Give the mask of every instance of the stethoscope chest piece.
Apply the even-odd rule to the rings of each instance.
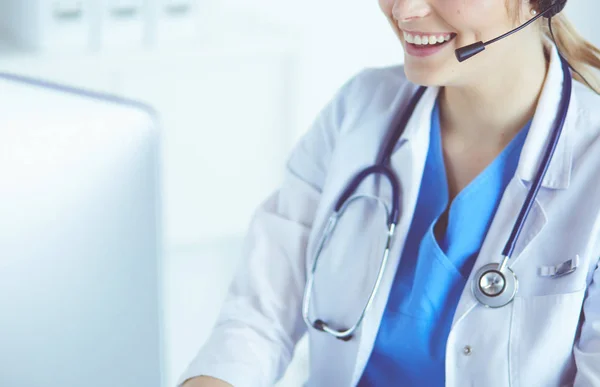
[[[505,266],[504,270],[499,270],[500,263],[490,263],[480,268],[474,276],[472,284],[472,290],[475,297],[479,302],[485,306],[492,308],[497,308],[502,307],[510,303],[514,298],[518,289],[518,280],[515,274],[510,268]]]

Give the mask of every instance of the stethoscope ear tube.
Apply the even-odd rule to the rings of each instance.
[[[335,213],[339,213],[343,212],[343,208],[350,198],[356,191],[361,183],[369,176],[373,174],[382,174],[386,176],[391,185],[391,196],[392,206],[389,212],[388,225],[398,223],[399,215],[400,186],[394,172],[388,167],[384,165],[374,165],[363,170],[356,175],[347,186],[334,206]]]
[[[392,128],[398,128],[400,129],[390,131],[390,135],[385,141],[383,148],[376,161],[376,165],[390,165],[391,155],[392,155],[397,144],[412,115],[412,114],[421,98],[427,89],[425,86],[420,86],[411,98],[407,107],[402,112],[402,114],[396,116],[391,125]]]
[[[493,308],[505,306],[513,300],[518,291],[518,280],[516,275],[508,265],[520,234],[539,191],[544,177],[548,169],[565,124],[572,92],[572,78],[568,63],[559,53],[563,72],[563,82],[560,102],[551,137],[531,186],[502,253],[503,257],[500,264],[492,263],[481,267],[474,275],[471,286],[473,295],[482,305]]]
[[[563,82],[561,99],[559,104],[558,113],[555,119],[553,131],[539,168],[533,181],[532,186],[527,195],[523,206],[519,214],[512,230],[509,238],[502,253],[504,256],[511,257],[520,234],[540,188],[544,177],[548,169],[565,123],[570,103],[572,88],[572,76],[568,64],[564,58],[559,53],[563,71]]]

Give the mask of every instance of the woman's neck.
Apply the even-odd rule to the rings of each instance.
[[[440,93],[440,121],[442,129],[445,135],[461,138],[473,144],[497,145],[501,149],[508,143],[533,116],[546,77],[548,62],[542,45],[539,45],[539,52],[530,51],[523,57],[527,60],[520,60],[509,61],[510,65],[500,67],[496,69],[489,69],[474,77],[476,80],[467,85],[451,86],[444,87]]]

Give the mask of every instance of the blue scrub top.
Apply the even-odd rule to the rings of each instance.
[[[454,198],[450,208],[445,236],[439,242],[434,235],[434,226],[448,205],[448,187],[441,140],[438,102],[432,112],[430,144],[414,216],[401,259],[370,358],[358,386],[445,386],[445,355],[446,343],[457,304],[499,203],[502,194],[516,170],[520,153],[530,126],[530,122],[519,132],[497,158]]]

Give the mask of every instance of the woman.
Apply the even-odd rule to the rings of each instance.
[[[282,375],[291,359],[295,343],[308,331],[310,343],[310,386],[563,386],[600,386],[600,199],[597,172],[600,161],[600,98],[591,89],[599,87],[589,68],[600,68],[600,51],[579,37],[561,13],[552,17],[552,29],[561,53],[577,72],[573,85],[570,74],[552,40],[547,18],[542,18],[466,61],[456,61],[455,49],[480,41],[488,41],[547,11],[549,0],[380,0],[380,6],[405,49],[405,66],[365,70],[344,85],[291,154],[283,186],[259,207],[248,233],[245,258],[210,339],[182,378],[185,387],[270,386]],[[396,190],[382,174],[367,176],[351,194],[357,198],[345,208],[332,236],[321,246],[327,223],[349,181],[377,160],[385,161],[399,182]],[[387,211],[393,211],[394,198],[398,200],[399,218],[386,263],[382,258],[387,236]],[[515,242],[503,251],[525,202],[531,205]],[[380,284],[362,320],[361,315],[384,261]],[[410,117],[397,140],[390,137],[407,109]],[[340,340],[323,327],[343,331],[360,321],[356,329]],[[414,108],[409,107],[419,85],[429,86]],[[303,315],[304,290],[310,283],[307,313]],[[540,181],[537,196],[527,199],[536,182]],[[380,160],[385,144],[391,144],[389,156]],[[312,265],[318,255],[318,267],[312,283]],[[509,254],[508,267],[498,265]],[[544,163],[547,148],[553,153]]]

